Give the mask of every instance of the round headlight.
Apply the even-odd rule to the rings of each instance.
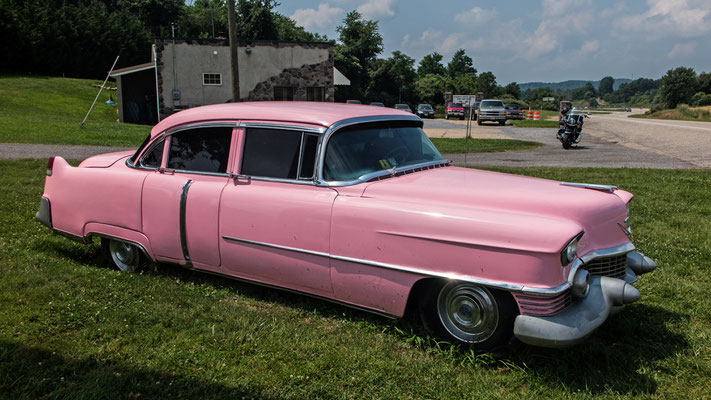
[[[568,243],[561,253],[561,262],[564,267],[571,263],[575,258],[577,251],[577,246],[581,235],[578,235]]]

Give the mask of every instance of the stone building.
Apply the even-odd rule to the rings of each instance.
[[[224,39],[157,39],[152,50],[153,55],[152,62],[113,71],[111,76],[117,79],[118,91],[119,117],[122,122],[155,124],[158,114],[161,118],[178,110],[202,105],[229,102],[232,97],[232,77],[230,69],[230,54],[228,41]],[[238,45],[238,61],[241,101],[281,100],[286,101],[334,101],[334,85],[351,83],[334,67],[333,54],[333,44],[317,42],[244,41]]]

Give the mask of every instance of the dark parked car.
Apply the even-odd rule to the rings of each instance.
[[[430,104],[418,104],[416,113],[419,117],[424,118],[434,118],[435,116],[435,112],[433,108]]]
[[[361,104],[361,101],[359,100],[346,100],[346,103],[349,104]]]
[[[406,104],[395,104],[394,108],[399,110],[406,111],[411,113],[413,112],[411,108]]]
[[[519,105],[517,104],[505,104],[504,109],[505,107],[506,113],[506,118],[510,120],[521,120],[525,119],[524,114]]]

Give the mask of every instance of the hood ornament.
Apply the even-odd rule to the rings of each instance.
[[[583,188],[595,190],[604,191],[611,193],[620,188],[616,187],[618,186],[608,185],[590,184],[584,183],[562,182],[561,185],[563,186],[567,186]]]

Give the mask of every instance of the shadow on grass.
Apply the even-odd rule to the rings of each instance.
[[[243,387],[237,384],[228,386],[219,383],[202,381],[170,373],[138,367],[121,362],[100,360],[92,358],[68,359],[47,350],[8,341],[0,341],[0,398],[64,398],[81,399],[118,398],[139,399],[214,398],[271,398],[263,393]]]
[[[451,361],[464,367],[483,367],[498,368],[503,366],[525,371],[532,377],[551,387],[564,386],[571,392],[630,394],[654,394],[658,387],[652,375],[657,368],[656,362],[683,351],[690,346],[683,336],[672,332],[665,327],[665,323],[673,323],[686,317],[662,308],[639,304],[634,304],[612,317],[590,337],[580,344],[567,349],[547,349],[521,345],[511,352],[495,356],[473,357],[474,353],[464,346],[457,346],[430,338],[417,320],[417,314],[410,309],[404,318],[395,322],[384,317],[304,295],[196,271],[169,264],[151,264],[143,269],[144,274],[168,277],[186,282],[200,284],[207,283],[215,287],[259,301],[273,302],[285,307],[300,309],[306,313],[315,313],[326,318],[342,319],[356,323],[368,323],[377,330],[420,348],[447,356]],[[56,250],[58,254],[95,267],[109,268],[100,255],[100,246],[78,253],[73,248],[58,246]]]

